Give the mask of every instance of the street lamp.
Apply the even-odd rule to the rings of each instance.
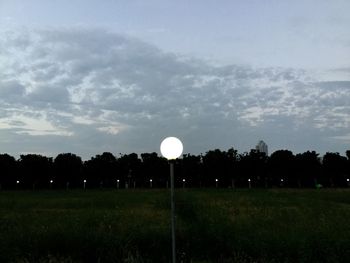
[[[86,179],[84,179],[83,184],[84,191],[86,188]]]
[[[52,188],[53,180],[50,180],[50,190]]]
[[[249,190],[251,187],[251,179],[249,177],[248,182]]]
[[[152,188],[152,181],[154,180],[151,179],[149,180],[150,184],[150,188]]]
[[[215,179],[216,185],[216,189],[218,186],[218,179]]]
[[[117,180],[117,189],[119,189],[119,184],[120,180],[118,178]]]
[[[182,179],[183,184],[183,188],[185,188],[185,184],[186,180],[184,179]]]
[[[181,141],[177,138],[175,137],[167,137],[161,142],[160,149],[161,153],[164,157],[170,161],[170,173],[171,195],[171,214],[172,236],[172,263],[176,263],[176,255],[175,234],[175,214],[174,191],[174,162],[171,160],[174,160],[179,157],[180,157],[183,151],[183,145]]]

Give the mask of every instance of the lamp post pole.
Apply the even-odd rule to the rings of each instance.
[[[163,156],[167,159],[168,159],[170,167],[170,176],[171,198],[171,222],[172,244],[172,263],[176,263],[176,258],[175,225],[175,213],[174,190],[174,160],[180,157],[183,151],[183,147],[182,143],[178,138],[174,137],[166,137],[162,142],[160,146],[160,150]]]
[[[176,263],[176,250],[175,231],[175,211],[174,192],[174,162],[172,161],[170,161],[170,172],[171,190],[171,217],[172,235],[172,262],[175,263]]]

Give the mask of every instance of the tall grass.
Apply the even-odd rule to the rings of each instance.
[[[345,190],[211,190],[182,190],[176,190],[176,218],[177,256],[180,262],[350,262],[350,190]],[[82,191],[0,192],[0,262],[170,262],[171,256],[170,207],[170,197],[167,190],[110,191]]]

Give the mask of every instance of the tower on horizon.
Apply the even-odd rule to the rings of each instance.
[[[267,157],[268,155],[268,147],[266,143],[262,140],[260,140],[256,146],[256,150],[260,152],[262,152],[266,154]]]

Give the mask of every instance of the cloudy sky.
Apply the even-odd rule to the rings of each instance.
[[[43,0],[0,0],[0,152],[18,156],[23,153],[37,153],[52,156],[62,152],[73,152],[87,159],[106,150],[115,154],[126,153],[159,152],[160,141],[168,135],[177,136],[183,141],[186,153],[198,154],[217,148],[224,150],[234,146],[239,152],[249,151],[262,138],[269,146],[270,153],[278,149],[289,149],[296,153],[314,149],[322,154],[328,151],[344,153],[350,146],[350,0],[299,0],[293,1],[229,0],[176,0],[130,0],[126,1],[74,0],[49,1]]]

